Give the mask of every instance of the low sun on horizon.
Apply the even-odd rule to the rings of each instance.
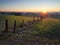
[[[48,12],[45,10],[44,9],[41,13],[41,14],[44,18],[45,15],[46,17]]]
[[[44,14],[46,14],[48,12],[45,10],[41,12]]]

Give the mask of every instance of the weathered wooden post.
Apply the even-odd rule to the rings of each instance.
[[[22,21],[22,26],[24,23],[24,18]]]
[[[41,14],[40,19],[41,22],[43,20],[43,16]]]
[[[23,18],[20,26],[21,27],[23,27],[24,21],[24,20]]]
[[[33,17],[33,23],[35,21],[35,17]]]
[[[35,21],[35,16],[33,16],[33,20],[32,25]]]
[[[8,27],[8,20],[6,18],[5,23],[5,31],[4,32],[8,33],[9,32]]]
[[[16,20],[14,23],[14,29],[13,33],[16,33]]]
[[[38,15],[37,18],[38,23],[40,20],[38,19],[40,19]]]
[[[43,14],[42,13],[38,15],[38,22],[42,21],[43,19]]]

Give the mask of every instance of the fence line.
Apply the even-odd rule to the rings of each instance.
[[[5,28],[4,32],[8,33],[9,32],[8,21],[6,18],[5,23]],[[14,22],[13,33],[16,33],[16,26],[17,24],[16,19]],[[35,22],[41,21],[40,19],[39,21],[38,19],[35,21],[35,17],[34,16],[32,22],[29,22],[33,24]],[[20,27],[24,27],[24,19],[23,18],[20,26]],[[37,20],[38,20],[38,21],[37,21]]]

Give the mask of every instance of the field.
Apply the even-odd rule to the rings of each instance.
[[[9,23],[7,24],[9,24],[9,28],[12,28],[14,24],[14,20],[15,21],[17,22],[17,26],[21,24],[22,20],[24,20],[24,23],[28,21],[30,21],[34,18],[30,17],[24,16],[15,16],[9,15],[11,16],[7,15],[0,15],[0,29],[3,30],[4,30],[5,26],[5,20],[7,19]]]
[[[48,18],[41,20],[43,21],[37,22],[33,22],[33,24],[29,24],[27,22],[30,20],[32,21],[34,19],[32,17],[18,16],[0,16],[0,27],[1,29],[0,30],[4,30],[2,28],[4,27],[5,21],[4,23],[5,19],[8,19],[9,23],[9,26],[12,27],[13,27],[15,19],[17,22],[17,26],[16,33],[15,34],[9,33],[8,32],[5,36],[3,33],[3,37],[0,33],[0,45],[5,45],[3,44],[8,45],[60,45],[60,19]],[[21,22],[24,18],[24,23],[26,23],[28,24],[27,26],[23,27],[18,27],[21,23]],[[8,36],[8,34],[9,34],[9,35]]]

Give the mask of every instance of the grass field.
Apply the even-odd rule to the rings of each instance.
[[[9,36],[2,36],[2,38],[0,37],[1,40],[0,41],[1,44],[2,44],[4,43],[8,45],[10,45],[11,42],[13,45],[17,45],[18,44],[18,45],[60,45],[60,19],[48,18],[42,20],[42,21],[34,23],[29,26],[29,25],[25,29],[19,29],[19,31],[17,32],[16,34],[13,34]],[[11,22],[12,25],[14,21],[16,20],[18,24],[17,25],[19,25],[23,18],[25,21],[26,22],[30,20],[32,20],[32,17],[24,17],[24,16],[0,16],[1,19],[0,19],[1,22],[0,23],[3,23],[5,19],[8,19]],[[9,44],[8,44],[9,41]],[[18,33],[18,32],[20,32]],[[10,24],[10,23],[9,23]],[[1,41],[2,40],[2,41]],[[12,41],[11,40],[12,40]]]
[[[0,29],[4,28],[2,29],[4,29],[5,23],[6,18],[7,19],[9,23],[9,27],[13,27],[14,23],[15,20],[17,22],[17,26],[21,24],[22,20],[24,20],[24,22],[30,21],[34,18],[30,17],[24,16],[17,16],[9,15],[11,16],[7,15],[0,15]]]

